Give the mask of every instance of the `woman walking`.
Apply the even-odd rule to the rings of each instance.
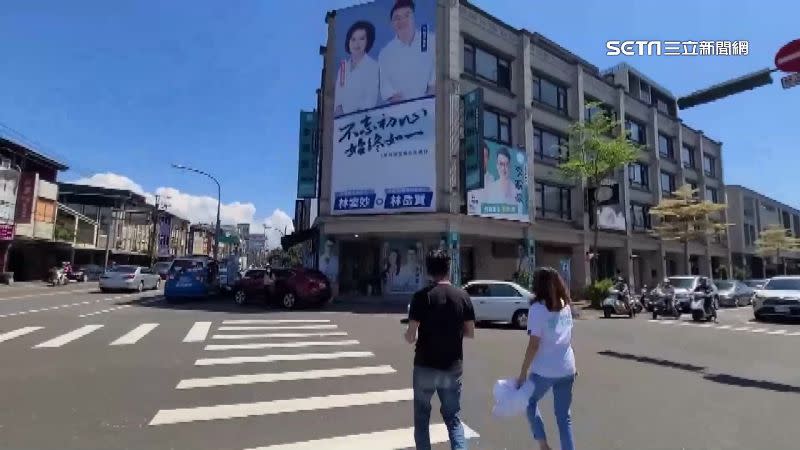
[[[551,450],[546,438],[544,426],[537,403],[552,387],[554,400],[554,410],[559,431],[561,450],[574,450],[570,411],[573,385],[576,374],[575,360],[571,342],[573,323],[569,294],[563,280],[556,270],[551,268],[536,269],[533,283],[535,296],[531,301],[528,318],[528,331],[529,339],[518,380],[519,387],[530,377],[534,385],[534,391],[530,399],[527,411],[527,415],[534,438],[538,443],[541,450]]]

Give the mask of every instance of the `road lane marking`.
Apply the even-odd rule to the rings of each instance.
[[[251,403],[228,404],[189,408],[159,410],[148,425],[160,425],[213,420],[272,415],[296,412],[381,404],[386,403],[413,400],[413,389],[400,389],[349,394],[267,401]]]
[[[704,324],[698,325],[699,327],[704,328],[708,328],[714,326],[714,324],[710,323],[706,323]]]
[[[158,323],[145,323],[140,325],[114,341],[109,344],[113,346],[122,345],[128,345],[137,343],[141,339],[154,330],[158,325]]]
[[[405,428],[342,436],[284,444],[272,445],[254,448],[247,450],[317,450],[321,449],[330,450],[394,450],[415,447],[413,428]],[[445,424],[435,424],[430,426],[430,440],[431,444],[447,443],[450,439]],[[463,423],[465,438],[470,439],[478,438],[480,434]]]
[[[765,334],[772,335],[782,335],[787,333],[787,330],[782,329],[778,329],[778,330],[768,332]]]
[[[735,331],[748,331],[752,328],[748,327],[738,327],[733,329]]]
[[[346,336],[347,332],[317,332],[315,333],[272,333],[254,334],[214,335],[213,334],[212,339],[227,340],[244,339],[267,338],[299,338],[314,337],[337,336]]]
[[[80,289],[76,290],[71,290],[52,292],[48,293],[30,294],[12,297],[0,298],[0,302],[2,301],[6,301],[22,299],[38,297],[51,296],[63,294],[69,294],[86,293],[94,291],[95,289]]]
[[[262,324],[266,325],[271,324],[294,323],[330,323],[331,321],[327,319],[230,319],[228,320],[223,320],[223,324],[238,324],[242,325],[249,324]]]
[[[34,346],[34,348],[57,348],[89,334],[103,327],[103,325],[85,325],[75,330]]]
[[[97,311],[90,313],[83,314],[78,316],[80,318],[90,317],[109,312],[111,312],[131,307],[132,305],[128,304],[127,305],[123,305],[111,308],[109,308]]]
[[[291,361],[320,360],[331,360],[345,358],[354,358],[375,357],[374,353],[365,351],[357,352],[343,352],[321,353],[291,354],[277,354],[258,356],[242,356],[198,359],[195,363],[196,366],[227,365],[247,363],[268,362]]]
[[[183,342],[200,342],[205,341],[210,331],[211,326],[213,322],[207,321],[200,322],[195,322],[183,340]]]
[[[727,330],[732,328],[732,325],[722,325],[717,327],[717,328],[723,330]]]
[[[270,383],[284,381],[310,380],[356,376],[390,374],[396,373],[395,369],[388,365],[371,366],[331,369],[325,369],[276,373],[264,373],[189,379],[181,380],[175,389],[186,389],[235,385],[243,385],[259,383]]]
[[[653,323],[657,323],[662,322],[656,319],[650,319],[647,321]]]
[[[790,332],[792,333],[787,333],[786,336],[800,336],[800,332]]]
[[[258,331],[281,330],[311,330],[334,329],[339,327],[336,325],[293,325],[289,326],[222,326],[218,328],[218,331]]]
[[[768,328],[755,328],[757,329],[753,329],[749,330],[749,332],[756,333],[760,333],[768,330],[766,329]]]
[[[274,348],[298,348],[320,346],[334,346],[357,345],[361,342],[357,340],[343,340],[339,341],[301,341],[293,342],[271,343],[259,343],[237,344],[208,344],[203,350],[212,351],[243,350]]]
[[[39,326],[33,326],[29,327],[26,327],[15,330],[1,334],[0,335],[0,342],[2,342],[23,336],[30,333],[34,332],[43,328]]]

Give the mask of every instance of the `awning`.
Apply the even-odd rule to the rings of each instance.
[[[281,245],[284,250],[287,250],[292,247],[296,245],[312,239],[316,237],[318,233],[318,227],[313,227],[308,229],[293,233],[282,237],[281,240]]]

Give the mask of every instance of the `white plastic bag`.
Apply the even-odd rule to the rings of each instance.
[[[530,398],[534,391],[534,383],[529,379],[518,389],[516,379],[501,379],[496,382],[493,389],[494,401],[494,405],[492,409],[492,414],[496,417],[510,417],[519,416],[525,414]]]

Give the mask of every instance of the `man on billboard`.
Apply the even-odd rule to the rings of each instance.
[[[483,195],[483,200],[485,203],[498,204],[519,204],[518,198],[519,192],[510,176],[511,168],[511,155],[509,149],[505,147],[500,147],[497,152],[495,161],[497,172],[499,177],[486,185]]]
[[[335,94],[335,116],[372,108],[377,105],[379,94],[379,65],[369,54],[374,44],[376,34],[374,25],[368,21],[360,20],[350,26],[345,36],[344,45],[345,52],[350,56],[341,61],[338,69]]]
[[[423,276],[421,266],[419,263],[419,253],[417,247],[408,247],[407,254],[404,263],[400,267],[396,277],[394,281],[394,285],[396,292],[413,292],[420,288]]]
[[[378,60],[380,68],[380,91],[382,99],[390,104],[435,94],[435,40],[434,33],[428,31],[428,24],[417,29],[415,17],[415,5],[413,0],[396,0],[389,14],[392,27],[397,35],[380,52]]]

